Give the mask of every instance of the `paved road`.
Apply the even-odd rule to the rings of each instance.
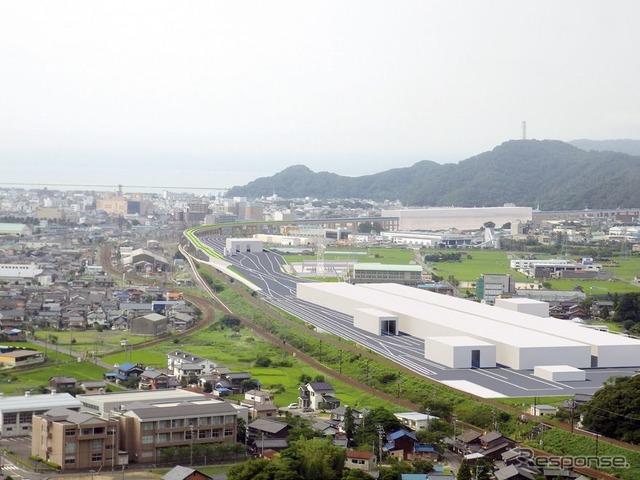
[[[354,327],[352,317],[296,299],[296,284],[307,281],[282,272],[286,263],[282,256],[271,252],[239,253],[225,258],[236,271],[259,287],[261,299],[317,327],[318,331],[326,331],[355,342],[419,374],[468,392],[487,397],[522,397],[572,395],[576,393],[594,393],[609,377],[633,374],[634,369],[587,369],[587,380],[583,382],[560,383],[532,377],[532,371],[520,371],[501,367],[486,369],[450,369],[424,358],[424,341],[408,335],[388,336],[377,336]],[[200,238],[203,242],[222,255],[225,247],[225,237],[212,235]]]

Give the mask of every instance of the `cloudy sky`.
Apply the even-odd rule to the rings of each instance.
[[[414,164],[419,161],[457,162],[521,135],[521,122],[526,119],[529,138],[576,139],[640,138],[640,54],[640,4],[637,0],[489,1],[466,0],[262,1],[55,1],[3,0],[0,4],[0,182],[15,182],[229,187],[275,173],[291,165],[303,164],[316,171],[329,171],[345,175],[361,175]]]

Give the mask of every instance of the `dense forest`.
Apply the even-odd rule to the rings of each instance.
[[[348,177],[326,172],[314,172],[302,165],[292,166],[270,177],[259,178],[246,185],[233,187],[227,195],[253,198],[272,195],[275,191],[281,197],[292,198],[309,196],[323,199],[332,198],[364,198],[378,201],[397,200],[408,206],[432,206],[453,205],[462,207],[500,206],[506,203],[536,207],[542,210],[633,207],[640,205],[640,157],[608,151],[586,151],[560,141],[519,140],[506,142],[494,149],[455,164],[440,164],[430,161],[421,161],[410,167],[394,169],[375,174],[357,177]]]

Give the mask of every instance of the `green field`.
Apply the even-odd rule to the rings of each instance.
[[[449,275],[453,275],[457,280],[464,281],[475,281],[483,274],[510,274],[515,275],[517,281],[528,281],[526,277],[510,269],[510,258],[506,252],[493,250],[473,250],[466,252],[462,252],[461,262],[439,262],[429,263],[428,267],[438,275],[447,279]],[[428,253],[438,253],[438,250],[421,251],[422,256]]]
[[[299,378],[303,373],[314,378],[321,373],[295,358],[284,355],[282,350],[265,342],[250,330],[242,328],[238,333],[228,329],[221,331],[210,326],[190,336],[182,338],[179,344],[168,341],[140,350],[134,350],[130,353],[119,353],[102,358],[107,363],[122,363],[126,360],[160,368],[166,366],[166,354],[173,349],[183,349],[211,360],[234,371],[248,371],[258,380],[266,390],[281,391],[277,394],[275,403],[280,406],[296,401],[298,397]],[[393,411],[398,411],[399,407],[372,395],[365,394],[350,386],[332,378],[325,379],[333,383],[337,395],[346,405],[374,407],[383,406]],[[267,368],[254,367],[254,362],[259,354],[271,359],[274,365]],[[281,366],[283,361],[292,366]]]
[[[575,286],[580,286],[586,295],[604,295],[608,293],[617,293],[640,292],[640,286],[634,285],[628,282],[614,281],[601,281],[587,280],[579,281],[571,279],[562,279],[560,280],[548,280],[553,290],[573,290]]]
[[[46,365],[28,370],[18,370],[9,369],[0,371],[0,392],[6,395],[24,395],[25,391],[48,385],[51,377],[60,376],[73,377],[79,382],[87,380],[102,380],[102,376],[106,370],[99,366],[89,362],[79,362],[74,358],[59,352],[56,354],[55,349],[47,352],[49,360]],[[44,351],[44,346],[20,343],[14,345]]]
[[[640,256],[636,255],[635,256],[623,257],[616,257],[613,259],[617,266],[606,266],[605,270],[609,271],[617,277],[631,282],[636,277],[640,277]]]
[[[324,256],[324,261],[344,261],[364,263],[398,264],[402,265],[406,265],[415,260],[416,253],[413,249],[399,248],[383,248],[351,249],[344,250],[330,249],[325,251]],[[289,263],[299,263],[305,261],[316,261],[316,255],[283,255],[284,259]]]
[[[99,356],[122,349],[121,342],[125,338],[129,345],[136,345],[144,342],[150,340],[150,336],[132,335],[127,332],[107,330],[101,332],[92,329],[84,331],[37,331],[33,334],[37,340],[50,342],[49,350],[55,348],[48,337],[53,336],[57,338],[56,342],[61,348],[70,349],[80,353],[97,351]],[[71,341],[75,338],[75,342]]]

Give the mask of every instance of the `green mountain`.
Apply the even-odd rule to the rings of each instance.
[[[359,177],[348,177],[326,172],[314,172],[302,165],[292,166],[270,177],[259,178],[244,186],[233,187],[226,196],[243,196],[252,198],[271,195],[274,191],[281,197],[290,198],[310,196],[320,198],[362,198],[376,200],[399,200],[407,206],[500,206],[508,202],[523,206],[539,207],[543,210],[566,209],[640,207],[640,157],[608,151],[585,151],[566,143],[558,141],[517,140],[505,142],[494,149],[455,164],[439,164],[429,161],[421,161],[412,166]]]

